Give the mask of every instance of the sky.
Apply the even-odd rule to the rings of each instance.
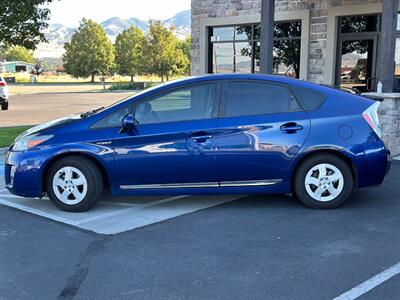
[[[166,19],[172,17],[177,13],[184,10],[190,9],[190,0],[105,0],[55,0],[47,6],[51,9],[51,16],[50,23],[59,23],[71,27],[78,27],[80,20],[84,17],[92,19],[97,22],[102,22],[112,17],[128,18],[135,17],[142,20],[155,19]]]

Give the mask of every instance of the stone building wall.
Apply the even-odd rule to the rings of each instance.
[[[276,11],[285,12],[304,10],[310,10],[310,35],[308,59],[308,72],[307,79],[312,82],[323,83],[325,79],[325,65],[327,38],[327,12],[329,7],[347,6],[382,2],[380,0],[276,0]],[[200,20],[206,18],[217,18],[248,15],[260,15],[261,5],[261,0],[192,0],[192,66],[191,68],[192,74],[200,74]]]
[[[383,139],[385,142],[386,146],[390,149],[393,156],[397,156],[400,155],[400,94],[390,94],[382,98],[383,101],[379,108],[379,118],[381,125],[382,129]]]

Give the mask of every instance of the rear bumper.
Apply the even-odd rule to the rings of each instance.
[[[391,155],[389,150],[387,149],[382,141],[377,141],[377,142],[365,144],[363,155],[358,156],[355,162],[356,171],[357,175],[357,188],[364,188],[374,186],[378,186],[382,184],[387,174],[389,173],[391,165]]]

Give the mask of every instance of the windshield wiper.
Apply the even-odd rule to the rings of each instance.
[[[101,107],[96,109],[80,114],[81,118],[84,118],[96,113],[97,112],[105,108],[106,107]]]

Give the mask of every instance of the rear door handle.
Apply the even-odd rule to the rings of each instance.
[[[286,133],[294,133],[298,131],[303,130],[303,126],[299,124],[292,122],[284,124],[280,127],[280,130]]]
[[[204,135],[200,136],[194,136],[190,137],[190,140],[198,143],[204,143],[212,138],[212,135]]]

